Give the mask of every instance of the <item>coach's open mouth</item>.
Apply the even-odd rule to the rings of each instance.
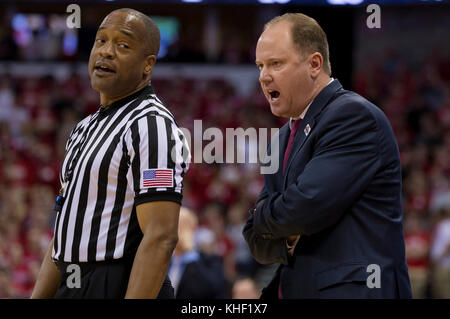
[[[279,91],[273,90],[269,91],[268,92],[270,96],[271,101],[273,101],[277,100],[280,95]]]

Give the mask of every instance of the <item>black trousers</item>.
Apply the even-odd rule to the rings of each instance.
[[[62,276],[62,281],[55,295],[54,299],[123,299],[126,293],[128,283],[134,258],[125,258],[116,260],[88,263],[69,263],[56,261],[55,263]],[[157,299],[174,299],[174,291],[169,278],[167,274]]]

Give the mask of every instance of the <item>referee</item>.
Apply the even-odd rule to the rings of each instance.
[[[172,253],[178,239],[177,235],[179,211],[182,198],[182,180],[187,170],[190,155],[183,135],[170,112],[155,95],[150,83],[151,74],[159,50],[160,34],[158,27],[149,17],[132,9],[120,9],[112,12],[104,19],[97,32],[89,61],[89,71],[92,87],[100,93],[101,105],[98,111],[79,122],[70,134],[60,176],[62,187],[55,205],[57,213],[53,240],[44,259],[31,298],[174,298],[172,285],[166,274]]]

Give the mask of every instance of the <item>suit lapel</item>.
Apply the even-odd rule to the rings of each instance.
[[[316,117],[320,114],[322,110],[328,103],[338,90],[342,89],[342,86],[339,81],[335,79],[319,93],[310,106],[305,116],[302,121],[294,139],[293,145],[287,161],[285,172],[283,176],[284,180],[283,186],[286,187],[288,172],[293,160],[295,156],[301,149],[307,139],[310,135],[315,126],[316,122]],[[286,148],[285,143],[283,150],[287,149]],[[284,151],[280,152],[284,155]]]

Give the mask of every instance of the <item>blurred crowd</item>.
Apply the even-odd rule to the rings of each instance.
[[[44,15],[36,15],[32,17],[19,14],[14,17],[6,18],[0,22],[0,60],[7,61],[23,61],[27,62],[34,61],[42,62],[61,61],[86,61],[89,57],[91,49],[91,44],[95,37],[100,20],[90,20],[88,16],[83,23],[83,27],[79,29],[67,29],[66,24],[66,15],[54,15],[49,18]],[[172,42],[164,45],[163,54],[159,56],[159,61],[173,63],[183,62],[194,63],[216,63],[235,64],[246,63],[254,59],[254,50],[249,41],[249,30],[243,30],[236,26],[229,26],[225,28],[220,28],[220,36],[227,40],[208,54],[205,49],[199,35],[203,33],[200,26],[190,24],[190,28],[181,29]],[[5,23],[13,19],[12,25]]]
[[[52,236],[55,213],[52,211],[54,196],[59,188],[58,176],[66,140],[71,129],[84,116],[97,110],[99,106],[98,94],[90,88],[88,78],[75,74],[63,81],[50,77],[19,77],[8,75],[0,78],[0,298],[25,298],[29,296],[43,257]],[[380,59],[368,59],[365,66],[355,71],[353,89],[381,107],[391,122],[399,144],[403,171],[404,227],[407,259],[414,298],[450,298],[450,58],[434,53],[420,64],[408,65],[393,52]],[[209,164],[193,162],[184,182],[184,194],[183,205],[195,213],[198,220],[191,249],[215,257],[223,280],[222,290],[214,296],[232,298],[256,298],[272,273],[275,266],[261,266],[254,261],[242,236],[243,225],[263,183],[258,164]],[[152,83],[157,94],[173,112],[180,126],[193,131],[194,119],[202,119],[203,130],[209,127],[220,128],[225,134],[225,128],[268,128],[281,127],[285,121],[272,116],[257,82],[253,93],[247,97],[236,94],[232,85],[219,78],[206,80],[175,78],[170,80],[154,79]]]

